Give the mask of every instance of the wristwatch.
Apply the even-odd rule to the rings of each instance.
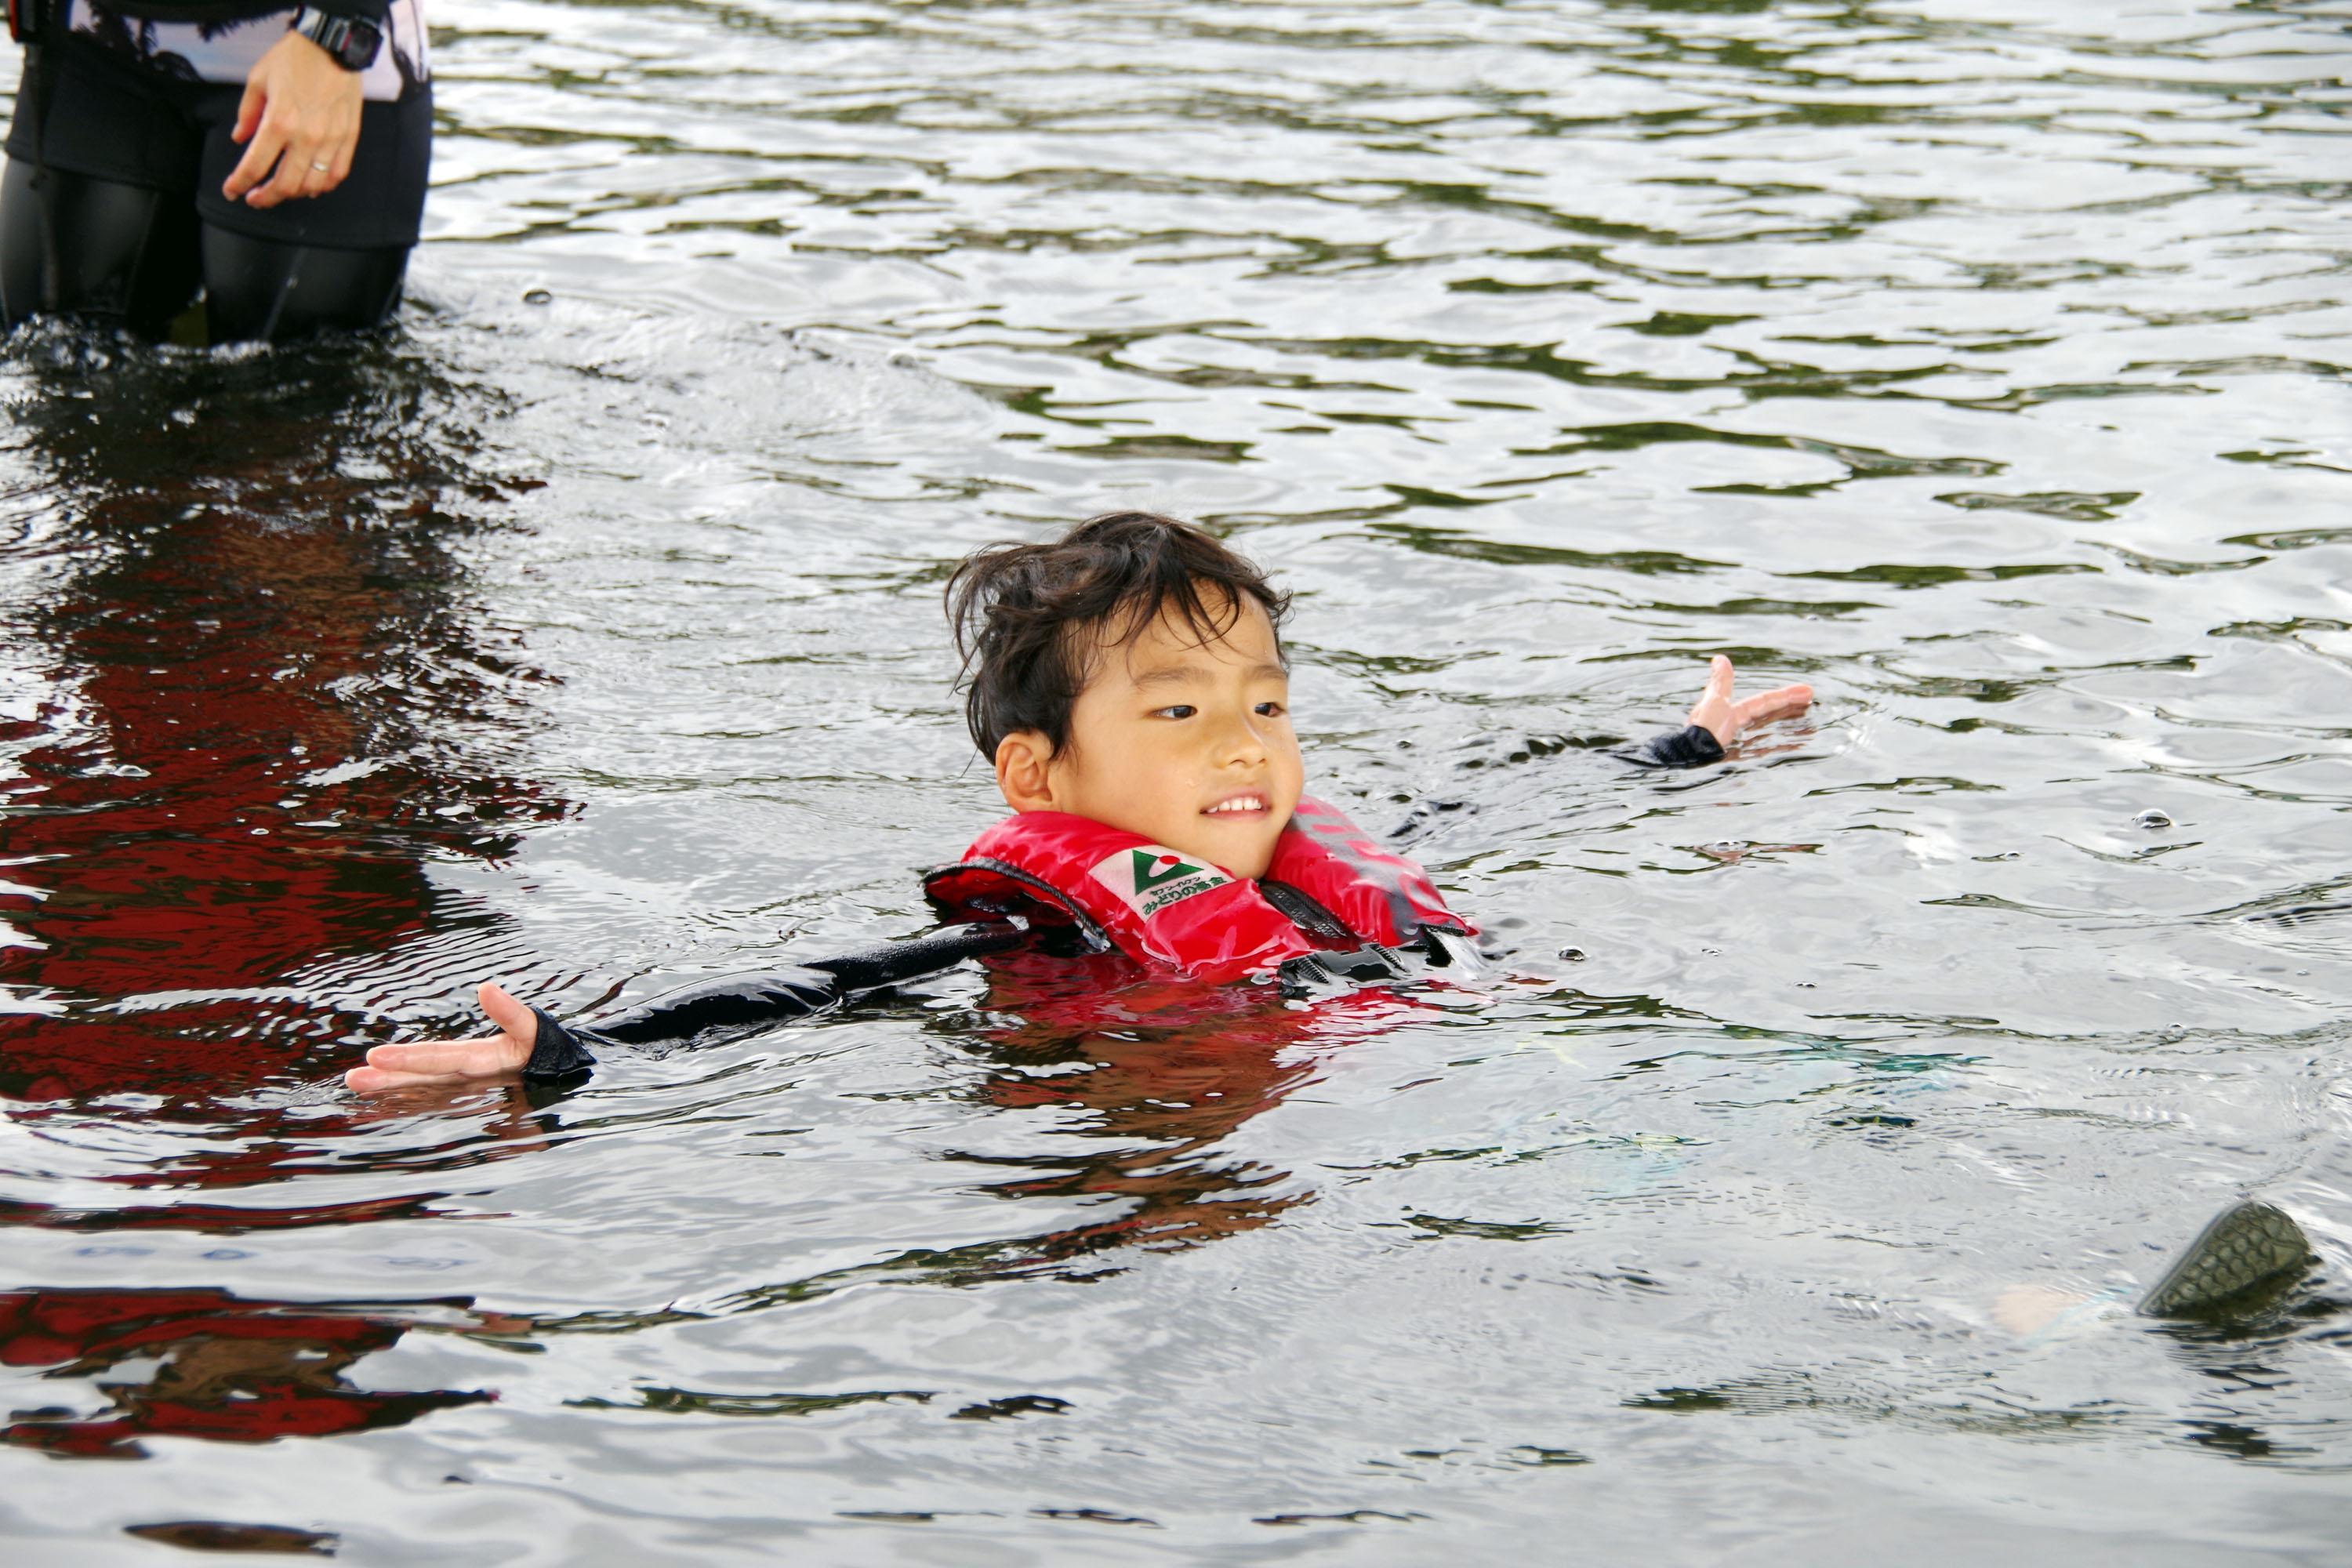
[[[323,12],[305,4],[295,12],[290,30],[302,35],[324,49],[334,61],[348,71],[362,71],[374,62],[382,46],[382,32],[378,26],[365,19]]]

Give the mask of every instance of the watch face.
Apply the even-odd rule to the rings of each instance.
[[[380,48],[381,31],[371,23],[356,19],[345,19],[338,47],[333,51],[341,64],[352,70],[362,70],[373,63]]]

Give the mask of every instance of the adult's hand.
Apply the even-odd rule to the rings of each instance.
[[[369,1050],[366,1065],[346,1072],[346,1085],[354,1091],[364,1094],[520,1072],[531,1054],[538,1026],[532,1011],[494,984],[484,983],[477,992],[482,1008],[501,1032],[493,1037],[462,1041],[381,1046]]]
[[[1805,711],[1814,695],[1810,685],[1794,684],[1733,701],[1735,669],[1730,658],[1717,654],[1712,660],[1709,681],[1705,692],[1689,715],[1688,723],[1708,729],[1726,748],[1746,728]]]
[[[345,69],[311,39],[290,31],[256,62],[247,79],[232,140],[246,146],[245,154],[222,185],[225,197],[267,209],[285,201],[320,195],[334,189],[349,175],[360,132],[362,97],[360,73]]]

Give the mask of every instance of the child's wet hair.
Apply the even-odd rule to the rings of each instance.
[[[1291,596],[1272,587],[1258,567],[1194,524],[1149,512],[1113,512],[1089,519],[1053,543],[989,545],[964,559],[949,580],[944,596],[962,668],[968,728],[981,752],[992,759],[1006,734],[1039,731],[1057,753],[1067,744],[1073,707],[1104,651],[1129,645],[1171,610],[1203,644],[1225,636],[1242,616],[1245,598],[1261,605],[1278,632]]]

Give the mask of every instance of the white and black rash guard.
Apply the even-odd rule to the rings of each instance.
[[[174,5],[111,0],[64,0],[61,19],[66,29],[175,79],[241,86],[261,56],[283,38],[294,21],[297,6],[262,8],[234,4]],[[383,31],[383,46],[373,63],[361,73],[362,98],[373,101],[397,102],[411,86],[429,79],[429,46],[420,0],[344,0],[315,8],[372,21]]]

